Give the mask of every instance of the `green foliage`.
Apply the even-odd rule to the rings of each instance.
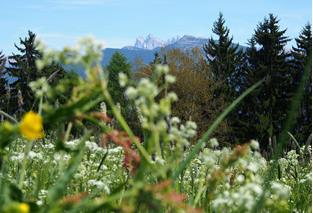
[[[210,65],[212,68],[213,79],[216,81],[221,81],[223,82],[221,90],[218,94],[234,91],[235,88],[231,86],[233,82],[232,78],[238,69],[240,65],[241,61],[243,57],[243,52],[239,49],[239,45],[233,45],[233,37],[230,37],[229,33],[230,31],[225,25],[225,20],[221,12],[218,18],[213,27],[213,33],[217,35],[217,41],[212,37],[209,39],[208,44],[205,45],[204,48],[205,53]]]
[[[117,52],[115,53],[114,53],[107,67],[108,73],[108,88],[111,95],[115,103],[119,103],[123,109],[124,108],[125,108],[127,104],[126,103],[126,99],[124,95],[124,89],[120,86],[119,81],[119,74],[122,73],[126,75],[129,78],[131,74],[131,65],[128,63],[126,58],[121,53]]]
[[[123,116],[128,120],[130,125],[135,132],[138,136],[142,136],[141,130],[139,124],[138,116],[136,110],[134,106],[125,96],[125,88],[121,87],[119,82],[121,77],[127,78],[131,78],[131,65],[128,63],[126,58],[121,53],[117,52],[113,54],[113,55],[107,67],[108,75],[108,90],[112,97],[114,103],[118,105],[120,109]],[[112,115],[111,109],[109,109],[109,114]]]
[[[246,123],[243,123],[243,129],[248,130],[246,137],[254,137],[261,142],[262,148],[270,149],[272,145],[276,143],[276,138],[282,129],[282,124],[286,117],[286,112],[290,102],[291,72],[288,60],[289,55],[285,50],[285,46],[289,40],[285,35],[286,30],[280,30],[279,22],[278,18],[271,14],[259,24],[250,42],[250,49],[248,52],[248,58],[250,66],[247,76],[247,85],[252,84],[265,77],[266,79],[265,83],[255,92],[256,93],[244,102],[244,113],[247,118]]]
[[[108,91],[108,81],[100,65],[101,49],[93,46],[91,40],[84,40],[79,49],[66,49],[61,52],[47,52],[43,59],[36,64],[48,64],[52,59],[68,65],[79,62],[85,66],[87,79],[78,78],[70,91],[66,90],[69,82],[65,79],[54,85],[42,78],[30,84],[37,98],[41,99],[39,107],[44,123],[54,127],[45,130],[46,138],[33,143],[21,138],[23,133],[18,124],[0,123],[0,139],[6,138],[0,149],[2,159],[0,185],[0,210],[4,212],[28,208],[30,212],[97,212],[103,210],[122,212],[165,212],[196,211],[217,212],[221,211],[234,212],[252,212],[259,199],[266,193],[264,202],[259,211],[270,212],[287,212],[295,209],[306,211],[310,208],[310,199],[305,199],[304,204],[300,204],[303,195],[299,191],[305,188],[310,197],[310,173],[311,161],[306,160],[311,153],[310,146],[301,148],[301,155],[295,155],[295,151],[290,152],[283,158],[279,175],[272,173],[269,180],[269,189],[263,187],[266,175],[274,167],[259,154],[259,144],[255,141],[232,148],[220,148],[216,139],[210,139],[211,134],[231,110],[240,103],[242,99],[263,83],[259,81],[237,99],[220,115],[196,144],[192,145],[192,139],[196,134],[197,125],[192,121],[182,122],[176,117],[172,117],[172,105],[178,99],[174,92],[165,92],[176,77],[170,75],[168,66],[156,65],[150,78],[143,78],[135,82],[125,76],[119,78],[121,88],[125,89],[125,97],[135,105],[139,115],[139,123],[145,134],[144,141],[140,142]],[[110,123],[111,118],[104,112],[94,111],[101,102],[107,103],[112,112],[112,117],[120,124],[118,129]],[[73,139],[72,130],[78,127],[82,130],[79,139]],[[299,179],[294,179],[287,166],[295,166]],[[55,98],[61,98],[64,93],[68,98],[55,105]],[[68,51],[72,53],[70,57],[63,57]]]
[[[9,66],[6,69],[8,75],[15,80],[8,86],[10,86],[9,113],[14,114],[20,116],[22,112],[32,109],[36,106],[35,103],[35,96],[30,87],[29,88],[29,83],[38,79],[42,77],[46,77],[50,82],[55,83],[58,79],[63,77],[65,72],[63,68],[59,64],[52,63],[48,65],[44,68],[39,70],[36,66],[36,60],[40,59],[42,58],[42,54],[37,47],[36,36],[33,32],[29,31],[27,37],[23,39],[20,38],[20,46],[14,45],[19,52],[19,54],[14,54],[8,57]]]
[[[203,47],[209,64],[211,69],[207,71],[207,75],[213,79],[215,83],[215,88],[213,93],[215,98],[220,100],[219,103],[222,102],[221,107],[223,110],[226,104],[230,103],[243,92],[249,87],[244,88],[244,77],[246,70],[246,58],[244,52],[239,48],[239,44],[234,45],[233,41],[233,37],[229,36],[230,30],[225,25],[225,20],[221,12],[218,18],[214,25],[212,30],[217,36],[216,41],[212,36],[209,40],[207,44]],[[238,117],[238,111],[234,110],[231,114],[229,118],[224,122],[227,129],[227,133],[233,132],[234,136],[237,132],[237,129],[235,129],[234,122]],[[232,137],[228,137],[224,136],[229,144],[236,140]]]
[[[2,109],[6,108],[7,98],[6,89],[7,85],[7,81],[5,77],[5,67],[6,59],[3,53],[0,50],[0,109]]]
[[[20,40],[21,47],[16,46],[20,54],[9,56],[10,67],[4,69],[5,57],[0,53],[0,95],[9,94],[14,98],[9,99],[11,106],[0,98],[0,114],[5,121],[0,122],[0,212],[202,212],[310,212],[312,195],[311,176],[311,147],[308,143],[304,146],[300,146],[310,134],[311,122],[311,60],[311,28],[309,24],[304,27],[290,55],[284,49],[289,39],[285,36],[286,30],[280,30],[279,21],[272,13],[258,25],[245,54],[240,50],[238,45],[234,45],[221,13],[212,31],[218,36],[217,40],[210,39],[204,48],[208,63],[198,48],[188,51],[172,50],[165,53],[163,58],[157,52],[151,65],[139,67],[140,71],[133,77],[130,65],[124,56],[118,52],[114,54],[105,72],[101,66],[102,50],[100,45],[95,45],[91,39],[84,39],[74,48],[66,48],[61,52],[39,50],[33,33],[29,32],[28,37]],[[30,113],[37,120],[19,121],[2,110],[6,105],[9,113],[17,117],[24,111],[39,111]],[[63,66],[74,68],[81,65],[86,73],[85,79],[73,73],[64,75]],[[17,79],[8,87],[3,75],[7,73]],[[44,138],[33,142],[25,132],[33,131],[37,138]],[[272,160],[266,159],[268,153],[260,155],[274,146]],[[290,139],[296,146],[295,150],[285,151]],[[241,142],[238,146],[224,147],[235,142]],[[37,130],[44,126],[45,134]],[[220,144],[215,136],[223,139]],[[261,145],[256,141],[251,138],[260,139]]]
[[[304,73],[305,64],[309,62],[309,57],[311,57],[312,47],[312,39],[311,24],[305,25],[298,38],[296,38],[296,47],[293,47],[292,54],[293,57],[292,64],[294,68],[293,75],[293,87],[295,88],[299,87],[300,80]],[[312,91],[312,74],[310,71],[309,75],[309,79],[310,79],[304,87],[304,97],[302,101],[296,126],[294,131],[296,138],[300,141],[306,141],[311,133],[312,123]]]

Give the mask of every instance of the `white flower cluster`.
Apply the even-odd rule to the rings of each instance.
[[[177,98],[176,94],[171,92],[168,93],[162,98],[157,103],[156,98],[162,90],[159,89],[155,82],[163,76],[167,79],[165,84],[169,84],[174,82],[174,77],[168,74],[169,71],[168,66],[157,65],[154,74],[157,76],[151,80],[147,78],[142,78],[139,82],[136,87],[132,86],[128,86],[125,92],[125,94],[130,100],[134,101],[136,108],[137,108],[141,123],[143,128],[148,129],[152,131],[157,129],[162,132],[168,128],[165,118],[170,116],[171,110],[171,104],[178,99]],[[120,85],[125,86],[127,82],[127,77],[123,74],[119,75]],[[166,85],[161,86],[160,88]]]
[[[93,180],[89,180],[88,183],[90,186],[95,187],[99,190],[101,190],[105,192],[106,194],[110,194],[110,190],[109,187],[105,183],[101,181],[95,180],[91,179]]]
[[[223,174],[223,176],[219,178],[217,186],[212,198],[212,210],[219,212],[236,212],[238,211],[251,212],[257,201],[264,192],[263,189],[263,184],[264,178],[262,175],[268,170],[268,162],[257,152],[259,145],[257,141],[251,141],[248,152],[245,156],[238,159],[231,167],[227,167]],[[218,143],[216,139],[211,139],[208,144],[207,148],[204,148],[199,157],[193,160],[189,169],[184,174],[183,184],[186,191],[193,190],[200,192],[205,185],[205,183],[212,184],[210,180],[216,175],[216,171],[220,171],[223,167],[223,161],[233,154],[233,150],[229,148],[216,149]],[[266,192],[265,197],[266,208],[273,210],[277,208],[282,209],[286,208],[290,194],[291,196],[290,186],[284,183],[276,181],[271,181],[271,186],[270,190]],[[195,185],[200,187],[195,189],[190,186]],[[290,156],[294,156],[294,152],[288,155]]]
[[[175,117],[174,116],[171,120],[171,128],[170,128],[168,136],[170,141],[175,141],[185,146],[190,145],[189,141],[196,135],[196,131],[197,127],[196,123],[191,121],[187,121],[185,125],[179,123],[181,122],[179,118]]]
[[[44,53],[42,59],[36,61],[36,65],[38,70],[42,70],[44,67],[49,65],[57,61],[62,64],[69,65],[82,65],[84,68],[88,78],[93,67],[101,61],[102,57],[102,50],[103,48],[101,43],[96,41],[93,37],[88,37],[80,40],[76,46],[72,47],[65,47],[62,51],[58,51],[50,50],[44,45],[40,41],[38,48]]]
[[[38,98],[43,97],[49,90],[49,86],[50,88],[48,81],[47,83],[47,79],[44,77],[42,77],[35,81],[29,83],[29,85],[32,90]]]
[[[91,140],[85,142],[86,149],[81,163],[72,181],[72,185],[68,186],[68,194],[76,194],[75,190],[87,191],[96,194],[110,194],[110,188],[120,184],[127,178],[125,169],[123,167],[123,160],[124,152],[122,147],[113,147],[103,148],[93,141]],[[54,141],[46,140],[42,143],[34,143],[32,150],[28,154],[29,165],[27,168],[29,174],[34,174],[25,178],[23,191],[28,191],[32,193],[38,181],[36,178],[41,178],[41,183],[36,203],[38,205],[44,205],[49,186],[57,181],[58,177],[62,175],[71,157],[70,153],[62,152],[55,152],[54,145]],[[25,160],[24,155],[25,144],[30,142],[18,139],[6,150],[10,153],[9,158],[11,162],[7,165],[10,169],[8,176],[15,176],[17,165],[22,163]],[[80,142],[81,141],[77,139],[65,142],[66,147],[72,150],[76,150],[76,149]],[[100,163],[105,155],[106,157],[101,166]]]

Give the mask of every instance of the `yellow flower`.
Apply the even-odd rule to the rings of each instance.
[[[25,114],[22,119],[19,126],[21,134],[26,138],[29,140],[34,140],[39,139],[44,137],[43,126],[42,121],[42,117],[38,114],[34,112],[30,111]]]
[[[28,204],[24,203],[21,203],[21,205],[20,203],[18,207],[19,213],[29,213],[30,212],[30,208]]]

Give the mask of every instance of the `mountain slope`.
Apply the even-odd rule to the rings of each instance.
[[[173,42],[167,42],[167,44],[155,38],[149,34],[146,39],[141,37],[137,38],[134,46],[128,46],[120,49],[116,48],[106,48],[103,53],[104,55],[102,62],[103,65],[107,65],[109,62],[113,54],[117,51],[123,54],[128,60],[132,64],[134,64],[136,59],[140,59],[146,64],[150,63],[154,58],[154,54],[160,51],[161,48],[166,51],[177,48],[184,50],[189,50],[193,48],[198,48],[202,50],[204,45],[209,41],[205,38],[196,37],[188,35],[184,35],[183,37],[170,40]],[[244,51],[247,47],[239,45]]]

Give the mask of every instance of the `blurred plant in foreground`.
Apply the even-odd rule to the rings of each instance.
[[[30,84],[39,102],[38,113],[28,112],[20,122],[12,123],[5,121],[0,126],[1,171],[0,182],[0,209],[4,212],[98,212],[102,210],[115,212],[251,212],[259,197],[265,192],[265,203],[260,211],[288,212],[293,210],[306,211],[310,210],[310,202],[300,205],[300,195],[295,194],[295,187],[306,187],[308,193],[311,189],[309,179],[311,160],[307,163],[300,163],[305,154],[298,155],[289,151],[286,158],[287,163],[282,159],[279,172],[270,178],[270,190],[264,190],[265,173],[271,168],[271,162],[267,162],[258,152],[259,144],[255,141],[236,147],[219,149],[219,145],[216,139],[210,139],[210,135],[232,109],[262,81],[253,86],[232,103],[213,123],[195,145],[190,142],[196,134],[197,125],[191,121],[183,123],[179,118],[171,116],[171,106],[177,99],[176,93],[168,92],[161,98],[155,98],[175,81],[175,77],[171,76],[167,66],[157,65],[150,79],[144,78],[137,82],[133,82],[125,75],[119,75],[120,86],[124,88],[126,97],[133,102],[138,114],[143,137],[139,138],[135,135],[108,91],[108,80],[100,64],[101,54],[101,46],[93,44],[92,39],[84,39],[74,48],[65,47],[63,51],[46,51],[42,59],[36,63],[39,70],[54,61],[70,66],[81,65],[86,73],[86,78],[78,78],[70,84],[67,79],[52,87],[44,78]],[[287,174],[286,165],[296,166],[298,185]],[[108,116],[103,103],[112,111],[112,118]],[[302,148],[302,153],[311,153],[310,147]],[[35,144],[24,140],[22,136],[27,139],[38,140]],[[119,129],[112,124],[112,119],[118,123]],[[79,133],[79,137],[74,138],[74,130]],[[304,194],[309,197],[311,193]]]

